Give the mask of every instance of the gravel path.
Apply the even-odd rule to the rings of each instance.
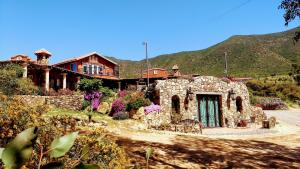
[[[294,125],[300,127],[300,109],[294,109],[290,110],[276,110],[272,111],[268,110],[269,111],[265,110],[265,114],[266,113],[268,117],[273,116],[274,116],[278,119],[277,120],[284,122],[288,124]]]

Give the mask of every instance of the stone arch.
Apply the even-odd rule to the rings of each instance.
[[[239,96],[237,96],[236,99],[236,109],[238,112],[242,112],[243,110],[243,103],[242,105],[243,101],[242,98]]]

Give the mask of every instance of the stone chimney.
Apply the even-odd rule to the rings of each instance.
[[[181,72],[180,74],[178,66],[177,64],[172,67],[173,72],[173,76],[176,77],[177,77],[181,76]]]
[[[37,56],[37,64],[46,65],[48,65],[50,56],[52,55],[50,52],[45,49],[38,49],[40,50],[35,51],[35,55]]]

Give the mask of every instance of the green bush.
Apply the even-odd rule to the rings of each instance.
[[[109,89],[111,88],[101,86],[99,90],[103,95],[103,98],[100,100],[107,102],[105,101],[109,101],[109,98],[111,98],[115,96],[117,94],[113,91],[115,90]]]
[[[16,90],[16,93],[20,95],[33,95],[38,94],[38,87],[35,86],[31,79],[25,78],[20,78],[22,79],[18,79],[17,84],[18,82],[18,86]]]
[[[22,77],[23,71],[22,67],[18,65],[14,64],[6,64],[8,65],[4,65],[0,66],[0,91],[4,93],[6,95],[14,95],[19,87],[19,79]]]
[[[90,101],[84,100],[83,99],[82,106],[82,110],[85,110],[86,108],[91,106],[91,105]]]
[[[98,79],[87,79],[85,78],[81,80],[80,81],[77,85],[77,88],[82,91],[88,92],[97,91],[101,88],[102,84],[102,81]]]
[[[90,163],[99,165],[101,169],[110,169],[112,168],[117,169],[128,168],[130,164],[127,155],[124,150],[115,143],[111,141],[112,140],[105,136],[107,133],[102,129],[97,129],[87,135],[81,136],[76,140],[74,145],[69,152],[67,158],[75,160],[81,155],[77,152],[82,152],[83,148],[87,145],[88,145],[90,150],[82,160],[82,162],[86,163]],[[62,159],[63,161],[67,161],[66,159]]]
[[[132,109],[138,110],[139,108],[144,106],[148,106],[152,103],[151,102],[149,99],[145,98],[144,93],[140,92],[134,92],[132,93],[131,93],[125,96],[124,99],[127,104],[126,105],[126,110],[129,111]]]
[[[250,98],[252,103],[256,102],[255,101],[254,98],[256,97],[254,96],[269,97],[278,97],[284,100],[288,100],[293,101],[300,100],[300,86],[296,84],[292,83],[287,79],[287,80],[280,83],[274,83],[273,81],[267,80],[269,81],[264,80],[260,81],[261,80],[252,80],[248,82],[246,84],[249,90]]]

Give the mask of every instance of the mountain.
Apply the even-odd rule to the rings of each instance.
[[[300,31],[300,27],[299,27],[283,32],[261,35],[239,35],[233,36],[222,42],[203,50],[191,51],[186,51],[177,53],[162,55],[149,59],[151,66],[156,67],[165,68],[169,70],[176,63],[179,67],[181,72],[185,74],[196,74],[205,75],[224,76],[224,52],[227,52],[229,72],[230,76],[250,76],[254,77],[263,76],[274,74],[287,74],[291,69],[293,63],[300,64],[300,42],[294,44],[292,39],[296,31]],[[146,69],[145,60],[138,61],[122,60],[111,58],[120,64],[120,72],[122,78],[127,78],[140,77],[142,67]]]

